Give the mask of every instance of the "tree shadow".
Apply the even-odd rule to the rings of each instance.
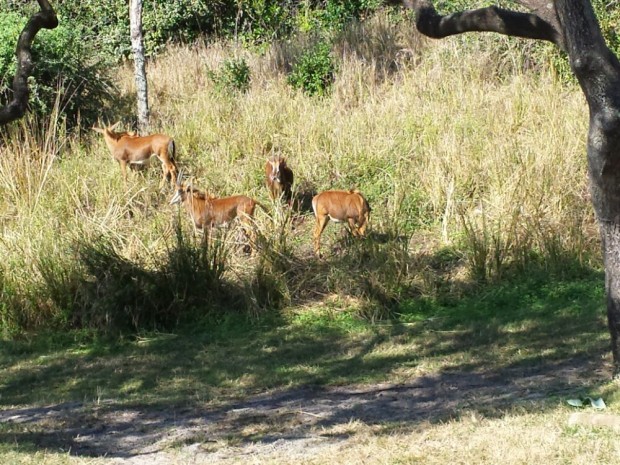
[[[192,309],[189,328],[172,333],[149,333],[127,339],[35,343],[12,341],[0,347],[0,362],[4,371],[0,395],[0,444],[17,445],[25,450],[60,449],[77,456],[129,457],[155,452],[177,444],[231,440],[241,445],[287,440],[304,440],[354,420],[388,430],[395,426],[404,430],[454,419],[471,412],[488,417],[500,417],[512,409],[536,412],[557,408],[557,399],[597,391],[610,379],[609,350],[604,314],[603,280],[600,272],[572,265],[566,275],[541,270],[500,282],[479,286],[475,293],[444,301],[419,294],[400,301],[362,269],[376,263],[378,273],[384,274],[385,260],[372,241],[355,250],[322,260],[310,259],[298,262],[299,287],[318,289],[316,294],[307,293],[310,304],[327,310],[328,317],[318,315],[297,325],[273,312],[253,319],[233,310],[242,301],[229,299],[228,309],[203,320],[195,312],[206,312],[208,275],[188,276],[178,270],[195,267],[193,249],[172,249],[168,264],[156,271],[129,264],[105,247],[89,249],[91,284],[103,310],[116,306],[126,316],[133,309],[154,313],[153,318],[167,317],[171,301],[180,312],[185,304]],[[373,325],[353,319],[338,323],[343,310],[323,305],[325,295],[341,273],[348,281],[337,290],[367,299],[373,305],[389,308],[392,317]],[[424,258],[438,267],[455,267],[457,258],[442,254]],[[31,403],[37,398],[43,407],[13,408]],[[363,338],[350,330],[350,324],[357,324]],[[159,277],[171,278],[174,284],[163,284]]]
[[[512,409],[518,408],[522,413],[537,412],[556,407],[559,398],[596,390],[605,377],[590,357],[578,357],[559,361],[546,360],[529,369],[508,365],[492,372],[447,369],[416,378],[406,383],[332,387],[312,385],[282,389],[213,407],[198,403],[189,403],[183,406],[133,403],[102,402],[96,405],[65,403],[47,407],[4,410],[0,415],[3,424],[14,426],[16,431],[0,433],[0,444],[19,444],[21,450],[61,449],[75,456],[98,457],[133,457],[157,452],[173,445],[220,441],[234,438],[234,443],[240,446],[259,443],[268,444],[284,440],[290,441],[329,436],[332,427],[357,421],[389,431],[395,427],[401,431],[412,430],[429,423],[440,423],[473,414],[488,418],[500,418]],[[339,433],[346,438],[348,433]]]

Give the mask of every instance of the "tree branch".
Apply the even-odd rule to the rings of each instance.
[[[5,106],[0,108],[0,125],[4,125],[22,117],[26,112],[29,96],[28,78],[32,73],[34,66],[32,61],[31,46],[34,39],[39,30],[43,28],[48,29],[54,29],[58,24],[58,20],[54,10],[47,0],[38,0],[41,11],[36,13],[31,17],[21,33],[17,43],[16,51],[17,63],[17,70],[13,82],[13,99]]]
[[[416,14],[416,26],[421,33],[433,38],[442,38],[467,32],[494,32],[510,36],[549,41],[564,49],[564,43],[563,38],[559,31],[556,12],[554,8],[544,10],[541,6],[542,2],[535,0],[522,0],[517,2],[528,8],[533,9],[538,13],[526,13],[503,9],[495,6],[473,10],[462,11],[447,15],[439,15],[430,0],[389,0],[389,3],[401,3],[406,7],[413,9]]]

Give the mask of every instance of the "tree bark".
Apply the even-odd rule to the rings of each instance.
[[[136,90],[137,92],[137,113],[138,129],[141,134],[148,132],[149,122],[148,87],[145,66],[145,59],[142,30],[142,0],[131,0],[130,5],[130,30],[132,49],[134,57]]]
[[[33,15],[29,20],[19,37],[16,48],[17,70],[13,80],[13,98],[7,105],[0,108],[0,125],[5,125],[12,121],[21,118],[25,113],[27,109],[29,97],[29,93],[28,78],[32,73],[35,64],[32,62],[31,45],[36,35],[42,28],[49,29],[53,29],[57,27],[58,21],[56,14],[53,8],[47,0],[38,0],[41,10]]]
[[[568,54],[572,70],[576,75],[589,106],[589,125],[587,150],[590,184],[593,205],[600,228],[606,279],[607,313],[613,359],[614,378],[620,377],[620,62],[607,46],[602,35],[595,13],[589,0],[517,0],[520,4],[531,9],[534,13],[524,13],[501,9],[495,6],[445,15],[439,15],[430,0],[403,0],[404,5],[415,10],[417,29],[429,37],[439,38],[471,31],[491,31],[513,36],[551,41]]]

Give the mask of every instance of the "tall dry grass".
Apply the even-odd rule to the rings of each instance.
[[[173,47],[148,65],[153,129],[174,135],[179,151],[179,163],[193,178],[195,185],[218,197],[243,192],[270,206],[263,183],[264,145],[269,141],[285,153],[296,175],[296,187],[307,194],[333,188],[359,188],[373,207],[372,235],[360,245],[341,238],[337,225],[327,229],[328,261],[316,262],[311,255],[310,238],[313,221],[306,210],[297,228],[283,227],[275,213],[258,213],[257,226],[264,239],[253,259],[233,253],[220,279],[238,284],[247,297],[233,304],[258,309],[340,294],[359,298],[364,316],[381,317],[402,299],[436,291],[433,266],[438,257],[450,257],[451,280],[497,279],[514,266],[527,267],[533,260],[548,266],[598,260],[598,240],[588,196],[585,154],[586,106],[578,87],[559,81],[541,59],[532,66],[532,51],[525,42],[491,37],[456,38],[434,43],[421,39],[410,24],[379,16],[363,24],[354,25],[335,40],[334,56],[339,68],[331,95],[318,100],[288,87],[285,73],[312,37],[275,45],[262,54],[225,43]],[[1,312],[4,327],[38,326],[67,312],[83,283],[98,279],[81,267],[77,245],[109,238],[116,254],[145,270],[155,271],[177,245],[177,224],[192,238],[188,216],[167,204],[171,192],[158,187],[159,167],[133,174],[126,189],[101,139],[87,132],[79,139],[65,135],[56,119],[44,124],[27,119],[10,130],[0,146],[0,216],[2,220]],[[207,74],[229,58],[244,58],[251,67],[251,85],[248,93],[218,93]],[[116,74],[122,92],[134,91],[131,68],[121,66]],[[67,277],[59,283],[48,278],[56,273]],[[66,286],[65,299],[50,296],[61,291]]]

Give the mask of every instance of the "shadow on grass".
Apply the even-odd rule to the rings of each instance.
[[[347,317],[344,313],[250,319],[234,313],[175,334],[155,334],[123,340],[106,341],[81,335],[6,342],[0,350],[4,377],[0,382],[0,444],[19,444],[21,449],[70,449],[73,455],[126,457],[181,444],[219,440],[240,444],[313,437],[321,429],[356,421],[381,427],[415,428],[427,422],[442,422],[473,411],[485,416],[500,416],[512,408],[538,412],[557,407],[560,398],[598,391],[610,377],[610,367],[601,360],[608,356],[608,338],[603,309],[603,279],[599,272],[584,270],[564,279],[540,273],[481,288],[479,294],[453,302],[415,299],[401,304],[396,311],[398,318],[388,324],[373,325]]]

